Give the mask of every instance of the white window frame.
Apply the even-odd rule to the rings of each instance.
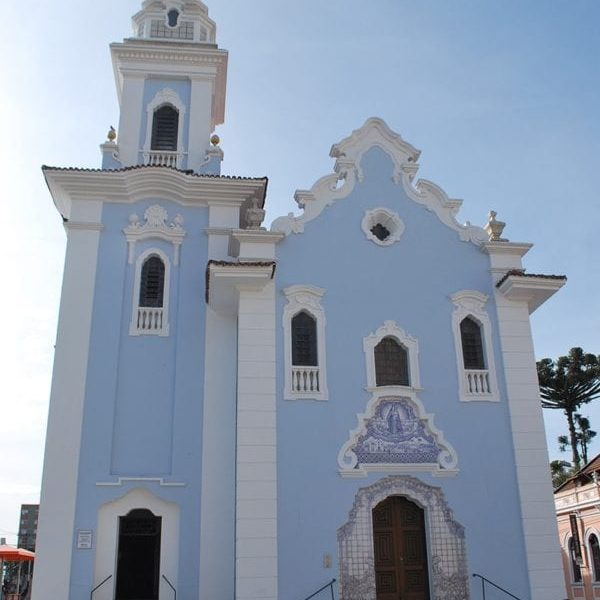
[[[365,355],[367,384],[366,389],[372,392],[382,389],[398,388],[405,390],[421,390],[418,360],[419,349],[417,339],[409,335],[393,321],[388,320],[373,333],[363,339],[363,348]],[[386,337],[392,338],[404,347],[408,355],[409,386],[377,386],[376,379],[375,354],[374,355],[375,347]]]
[[[473,290],[462,290],[452,295],[451,299],[455,307],[452,316],[452,327],[455,343],[455,350],[459,388],[459,399],[463,402],[484,401],[495,402],[499,401],[499,397],[492,340],[492,328],[490,319],[485,307],[488,297],[483,293]],[[480,327],[486,369],[482,370],[465,369],[460,326],[463,320],[468,317],[472,318]],[[468,378],[483,378],[487,383],[481,392],[473,392],[469,390]]]
[[[283,313],[284,343],[284,399],[291,400],[308,399],[322,401],[328,400],[325,333],[326,319],[321,300],[326,290],[312,285],[295,285],[282,289],[287,301]],[[299,312],[305,312],[315,319],[316,323],[317,345],[317,363],[319,386],[319,391],[293,391],[292,337],[292,320]]]
[[[186,109],[185,105],[176,91],[170,88],[164,88],[157,92],[153,99],[148,103],[147,108],[146,139],[143,148],[144,159],[147,163],[151,153],[164,154],[170,154],[166,151],[152,150],[151,146],[154,115],[155,111],[165,105],[170,105],[178,111],[177,161],[177,167],[181,166],[181,158],[184,152],[183,139],[184,128]]]
[[[170,274],[171,266],[170,261],[166,253],[157,248],[150,248],[139,255],[136,261],[132,305],[132,310],[129,334],[132,336],[149,335],[157,335],[163,337],[169,336],[169,304]],[[162,260],[165,268],[163,293],[162,320],[161,318],[162,327],[156,328],[141,328],[138,326],[139,318],[138,319],[139,311],[145,308],[139,306],[139,301],[141,282],[141,273],[144,262],[152,256],[156,256]]]

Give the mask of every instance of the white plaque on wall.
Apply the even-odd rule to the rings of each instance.
[[[93,535],[93,530],[77,530],[77,549],[92,549]]]

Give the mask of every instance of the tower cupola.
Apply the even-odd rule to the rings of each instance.
[[[216,24],[209,18],[207,6],[199,0],[145,0],[140,11],[132,17],[134,35],[120,43],[111,44],[111,49],[120,109],[120,116],[117,144],[106,144],[102,147],[105,152],[104,168],[118,168],[139,165],[155,165],[195,171],[201,173],[219,174],[223,154],[218,146],[211,145],[211,135],[224,118],[228,53],[216,45]]]
[[[132,20],[134,37],[141,39],[168,40],[191,42],[215,43],[216,33],[216,24],[209,18],[207,6],[198,0],[187,1],[183,0],[147,0],[143,3],[142,10],[135,15]]]

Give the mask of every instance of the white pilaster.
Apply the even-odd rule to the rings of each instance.
[[[211,77],[191,76],[191,94],[188,151],[188,163],[187,168],[197,170],[204,161],[207,151],[210,146],[210,137],[213,125],[212,108],[215,83],[214,85],[214,75]]]
[[[277,491],[276,450],[276,374],[274,285],[271,281],[260,291],[239,287],[238,346],[237,460],[236,494],[236,600],[277,600]]]
[[[145,80],[144,74],[132,73],[127,72],[124,77],[122,93],[120,99],[120,120],[118,133],[119,151],[119,158],[124,166],[128,166],[135,165],[139,163],[138,157],[140,148],[141,116],[145,111],[143,104],[144,86]]]
[[[33,586],[33,600],[69,598],[72,551],[74,543],[74,525],[81,435],[97,261],[102,203],[94,202],[78,203],[73,201],[70,220],[66,225],[68,239],[64,271],[49,411],[36,552],[36,563]]]
[[[528,305],[527,301],[512,301],[496,290],[495,296],[497,308],[499,331],[514,448],[517,477],[531,595],[531,600],[559,600],[566,597],[550,475],[549,464],[538,384]],[[510,256],[511,246],[507,244],[506,254],[499,249],[489,248],[492,270],[498,274],[504,269],[521,268],[520,253],[516,251]]]

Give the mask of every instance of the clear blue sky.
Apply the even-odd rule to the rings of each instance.
[[[537,358],[560,355],[576,344],[600,354],[600,263],[597,238],[600,221],[600,201],[596,180],[600,167],[600,3],[596,0],[371,0],[287,1],[208,0],[211,17],[217,22],[218,44],[230,51],[226,124],[220,127],[226,174],[269,175],[268,220],[295,209],[292,193],[332,170],[329,148],[371,116],[381,116],[408,141],[422,150],[420,176],[440,184],[450,196],[466,200],[459,218],[482,225],[492,207],[508,225],[504,234],[512,240],[536,243],[524,262],[530,272],[568,274],[568,285],[534,315],[533,326]],[[26,11],[21,3],[3,2],[4,27],[0,45],[4,83],[0,102],[3,109],[0,186],[5,224],[2,239],[4,282],[1,309],[4,341],[0,383],[0,535],[15,541],[19,503],[37,500],[65,237],[39,169],[41,164],[64,166],[99,166],[99,147],[110,125],[118,125],[118,111],[108,44],[130,35],[130,18],[142,2],[137,0],[105,0],[101,2],[64,1],[38,3]],[[548,418],[550,454],[557,458],[555,437],[565,429],[561,415]],[[597,408],[585,407],[596,429],[600,429],[600,400]]]

